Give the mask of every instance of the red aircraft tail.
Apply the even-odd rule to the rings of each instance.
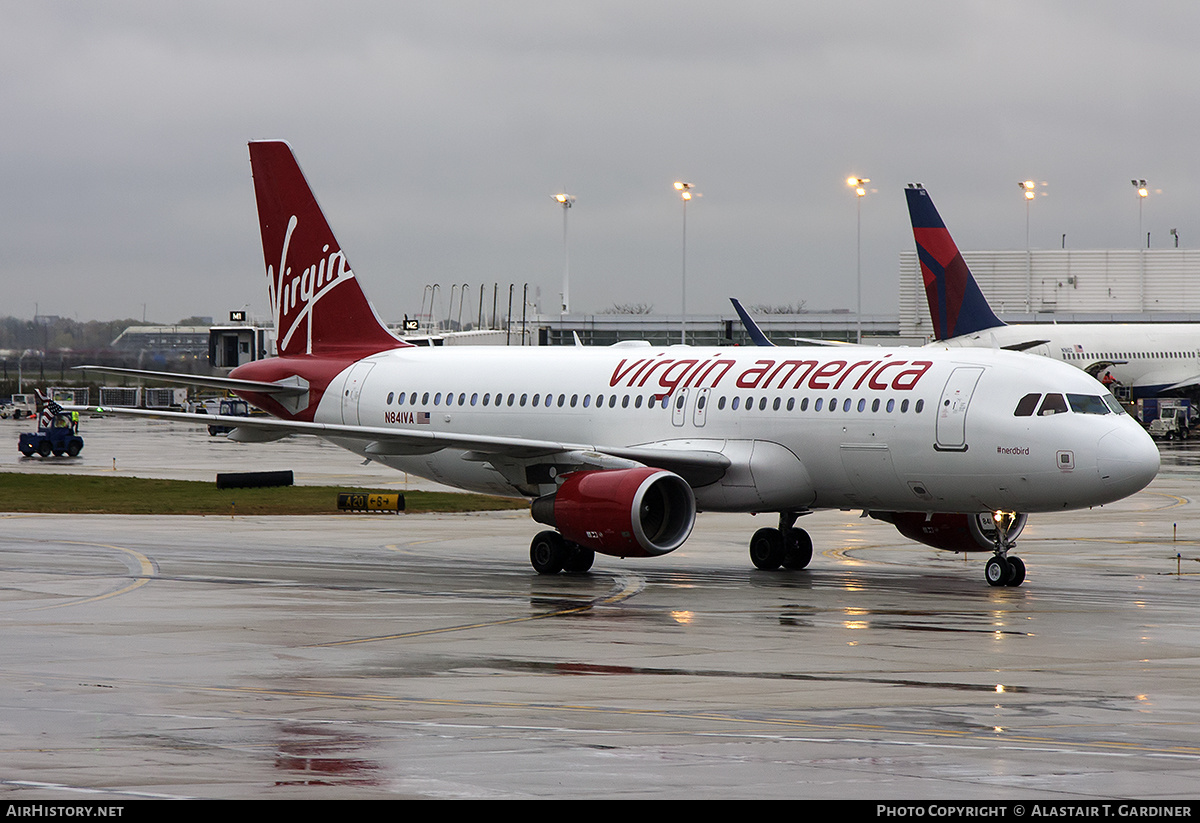
[[[249,147],[271,305],[276,328],[278,356],[335,354],[359,356],[410,345],[396,338],[384,325],[363,293],[288,144],[281,141],[253,141]]]

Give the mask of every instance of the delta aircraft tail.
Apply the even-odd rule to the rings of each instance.
[[[253,141],[249,147],[270,299],[277,336],[278,356],[319,355],[360,356],[409,345],[390,333],[363,293],[288,144],[282,141]]]
[[[933,324],[935,340],[943,340],[1006,325],[992,311],[925,189],[918,184],[909,184],[906,194],[919,262]]]

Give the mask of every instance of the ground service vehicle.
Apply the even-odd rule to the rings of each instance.
[[[30,457],[36,454],[42,457],[59,456],[78,456],[82,450],[84,442],[77,432],[77,420],[72,413],[60,409],[56,411],[49,411],[49,420],[47,425],[40,425],[38,431],[30,433],[22,433],[19,438],[18,448],[22,455]]]

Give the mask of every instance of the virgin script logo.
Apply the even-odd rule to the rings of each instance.
[[[286,351],[294,335],[304,321],[307,329],[305,353],[312,353],[312,312],[317,303],[337,285],[354,277],[340,248],[331,252],[328,242],[322,247],[322,258],[295,275],[287,260],[293,234],[298,226],[298,216],[292,215],[289,220],[282,247],[278,268],[268,265],[269,295],[279,337],[278,350],[282,353]]]

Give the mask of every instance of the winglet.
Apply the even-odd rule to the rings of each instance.
[[[730,298],[732,303],[742,322],[744,327],[756,346],[771,347],[775,345],[768,339],[757,324],[736,298]]]
[[[407,346],[386,328],[363,293],[288,144],[282,141],[253,141],[249,147],[271,305],[276,326],[278,354],[282,356],[330,353],[371,353]]]
[[[992,311],[925,189],[918,184],[909,184],[906,194],[919,262],[934,330],[934,339],[943,340],[1005,325]]]

